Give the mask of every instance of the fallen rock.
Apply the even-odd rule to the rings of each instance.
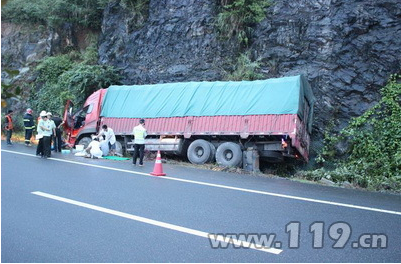
[[[319,182],[325,185],[331,186],[335,186],[336,184],[334,182],[324,178],[322,178]]]
[[[345,181],[341,183],[341,187],[348,188],[354,188],[354,186],[349,182],[347,181]]]

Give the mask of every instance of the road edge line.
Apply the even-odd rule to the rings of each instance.
[[[289,195],[269,192],[249,189],[210,183],[169,177],[164,176],[162,177],[156,177],[145,173],[134,171],[109,167],[98,165],[66,160],[55,158],[47,158],[50,160],[69,163],[98,168],[110,170],[123,172],[132,174],[136,174],[153,178],[158,179],[171,180],[189,183],[207,186],[219,188],[239,191],[258,194],[290,199],[303,201],[323,204],[363,210],[397,215],[401,216],[401,212],[389,210],[357,205],[349,204],[334,202],[323,200]],[[1,151],[23,155],[35,157],[35,155],[20,152],[5,150],[2,149]]]

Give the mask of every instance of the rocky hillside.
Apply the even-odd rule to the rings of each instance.
[[[99,63],[115,66],[122,69],[124,84],[138,84],[185,81],[220,80],[233,71],[233,64],[240,54],[247,52],[252,60],[260,63],[259,73],[265,78],[304,74],[308,77],[317,98],[315,110],[314,137],[315,147],[319,148],[322,133],[330,120],[335,119],[338,127],[343,127],[351,117],[357,116],[378,101],[378,91],[386,82],[390,74],[401,71],[401,2],[397,0],[314,0],[275,0],[273,5],[268,8],[266,19],[255,26],[250,43],[246,48],[240,46],[235,39],[223,40],[219,37],[215,25],[219,5],[217,0],[150,0],[148,16],[141,27],[132,27],[132,18],[135,14],[116,1],[108,4],[104,11],[102,25],[98,43]],[[84,38],[81,33],[67,26],[63,30],[55,32],[44,28],[20,28],[14,25],[6,24],[2,26],[2,68],[27,68],[32,61],[61,52],[68,46],[81,46]],[[3,79],[8,77],[6,73],[2,72]]]
[[[344,127],[351,117],[358,116],[378,101],[378,89],[386,83],[390,74],[400,72],[401,68],[401,38],[396,36],[401,35],[401,1],[393,0],[374,1],[370,0],[321,0],[313,1],[303,0],[293,1],[278,1],[271,11],[271,15],[258,26],[254,36],[255,42],[251,48],[256,59],[261,59],[264,63],[269,76],[277,76],[292,75],[302,73],[308,77],[317,100],[315,107],[315,138],[321,135],[327,124],[333,117],[337,122],[338,127]]]

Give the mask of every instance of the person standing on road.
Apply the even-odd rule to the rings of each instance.
[[[53,143],[53,138],[55,137],[56,133],[56,127],[55,123],[52,119],[52,113],[50,112],[47,113],[48,121],[50,122],[52,134],[50,138],[50,150]]]
[[[110,151],[110,155],[115,155],[116,147],[116,137],[114,133],[113,129],[107,127],[107,125],[103,125],[102,128],[102,130],[97,136],[98,139],[101,136],[105,135],[105,139],[109,146]]]
[[[53,125],[51,121],[49,119],[48,121],[48,116],[47,114],[43,116],[42,116],[38,126],[43,132],[42,131],[43,139],[43,152],[42,156],[43,158],[47,158],[51,156],[51,142],[51,138],[53,131]]]
[[[25,129],[25,145],[27,146],[31,146],[31,139],[33,132],[34,127],[35,129],[34,119],[32,115],[32,111],[33,112],[31,108],[28,108],[23,118],[24,125]]]
[[[135,167],[138,156],[139,153],[139,166],[143,166],[144,151],[145,145],[145,139],[147,135],[147,131],[145,127],[145,120],[140,118],[139,125],[134,127],[133,131],[134,137],[134,147],[133,164]]]
[[[55,134],[53,139],[54,143],[54,148],[55,152],[61,152],[62,144],[61,131],[61,127],[64,123],[62,119],[60,118],[58,114],[55,114],[52,120],[54,123],[56,127],[55,130]]]
[[[37,149],[36,152],[36,156],[42,156],[43,158],[43,131],[39,125],[40,121],[41,121],[43,116],[46,116],[47,112],[45,111],[41,111],[39,116],[38,119],[37,134],[36,138],[38,141]]]
[[[5,117],[5,127],[4,127],[6,131],[6,139],[7,145],[11,146],[12,145],[11,140],[13,128],[13,119],[12,121],[13,110],[8,110],[7,115]]]

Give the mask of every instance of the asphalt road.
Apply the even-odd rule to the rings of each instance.
[[[59,154],[47,160],[36,157],[34,149],[16,144],[10,148],[2,144],[1,159],[1,214],[1,262],[401,262],[401,196],[307,184],[286,180],[197,169],[168,164],[162,165],[168,177],[156,177],[147,175],[153,168],[153,163],[145,163],[145,167],[134,167],[127,161],[94,160]],[[229,234],[276,234],[277,250],[258,248],[239,248],[229,243],[227,248],[214,249],[210,240],[204,236],[209,233]],[[376,248],[370,248],[374,242],[379,236],[382,243]],[[362,234],[367,234],[363,243],[356,244]],[[344,248],[332,248],[337,241],[336,247],[344,243]],[[313,241],[320,248],[312,248]],[[298,248],[289,248],[298,244]],[[310,232],[311,225],[315,232]]]

